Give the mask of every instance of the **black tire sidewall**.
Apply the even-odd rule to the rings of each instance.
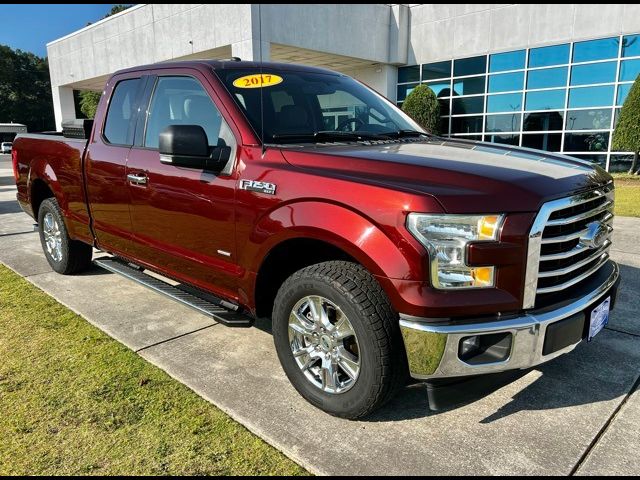
[[[305,399],[319,408],[331,414],[343,417],[357,417],[363,408],[363,402],[372,397],[381,382],[379,365],[381,353],[377,347],[377,341],[362,314],[349,296],[335,286],[319,279],[311,277],[307,277],[293,285],[286,285],[274,307],[273,326],[274,341],[279,359],[286,374],[292,384]],[[353,387],[344,393],[332,394],[324,392],[310,382],[297,365],[290,347],[288,329],[288,318],[295,304],[301,299],[310,295],[318,295],[326,298],[341,308],[351,323],[357,337],[361,364],[359,375]]]
[[[70,241],[64,220],[60,212],[56,199],[45,199],[42,203],[39,209],[38,216],[39,234],[42,248],[48,262],[52,269],[58,273],[62,273],[66,272],[69,259],[69,243]],[[47,213],[51,213],[58,224],[61,232],[61,249],[62,257],[60,261],[55,261],[51,256],[47,250],[44,234],[44,218]]]

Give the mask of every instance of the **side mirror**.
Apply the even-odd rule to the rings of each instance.
[[[160,161],[165,164],[189,168],[217,171],[222,170],[229,160],[232,148],[225,146],[210,148],[207,136],[202,126],[198,125],[170,125],[161,132],[159,138],[159,145]]]

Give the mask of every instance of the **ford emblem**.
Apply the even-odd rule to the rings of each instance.
[[[580,243],[586,247],[592,249],[597,249],[603,246],[609,233],[609,226],[599,221],[595,221],[587,224],[587,230],[580,238]]]

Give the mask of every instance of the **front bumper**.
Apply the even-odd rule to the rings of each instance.
[[[614,262],[610,262],[611,271],[607,278],[588,293],[570,303],[556,309],[530,312],[505,320],[444,325],[401,314],[400,324],[412,378],[423,380],[493,373],[536,366],[573,350],[583,339],[582,329],[587,319],[585,314],[601,300],[610,295],[615,296],[619,276],[619,268]],[[498,361],[485,361],[478,363],[461,359],[460,346],[462,340],[477,335],[494,335],[498,338],[510,337],[510,344]],[[544,344],[550,325],[555,325],[549,331],[555,334],[580,329],[579,335],[570,337],[569,342],[563,341],[558,342],[551,338]],[[553,344],[562,346],[558,349],[553,348]]]

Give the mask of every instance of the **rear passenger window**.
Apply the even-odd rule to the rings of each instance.
[[[120,145],[133,145],[134,123],[133,121],[136,97],[142,79],[131,79],[121,81],[116,85],[109,107],[105,123],[104,132],[105,139],[110,143]]]
[[[159,135],[165,128],[171,125],[201,125],[207,134],[209,145],[213,147],[225,144],[222,139],[226,125],[222,120],[222,116],[207,93],[198,81],[189,77],[159,77],[155,88],[149,109],[144,146],[151,148],[159,148]]]

